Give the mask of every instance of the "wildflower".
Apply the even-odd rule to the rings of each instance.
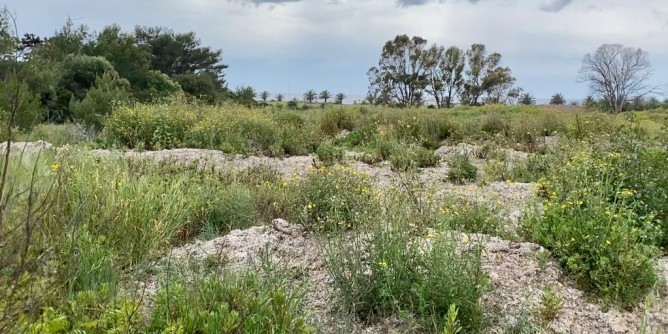
[[[313,210],[316,206],[315,204],[311,203],[310,202],[307,206],[307,207],[309,210]]]
[[[565,209],[566,207],[565,203],[564,205],[563,203],[561,206],[562,209]]]
[[[616,194],[622,198],[627,198],[633,196],[635,192],[633,190],[629,189],[623,189]]]
[[[608,240],[605,241],[607,245],[610,245],[612,243]]]
[[[583,205],[584,202],[582,200],[578,200],[577,204],[578,202],[578,205]]]
[[[427,234],[427,238],[431,238],[438,237],[440,234],[437,232],[430,232]]]
[[[468,235],[464,235],[463,238],[462,242],[465,244],[469,243],[470,239],[469,239]]]
[[[388,264],[384,261],[382,261],[377,264],[383,268],[387,268],[388,266]]]
[[[58,170],[60,168],[60,164],[56,162],[57,163],[53,163],[51,167],[54,172]]]

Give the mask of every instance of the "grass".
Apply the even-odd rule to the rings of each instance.
[[[379,215],[368,217],[367,223],[354,234],[335,234],[322,245],[329,270],[342,302],[342,307],[362,321],[371,323],[392,315],[416,322],[421,332],[439,333],[461,327],[464,332],[484,332],[487,320],[478,301],[487,287],[487,278],[482,268],[481,255],[482,245],[470,240],[461,245],[459,237],[438,233],[425,233],[431,214],[427,209],[428,204],[421,201],[410,201],[411,195],[398,188],[387,193],[379,199],[381,208]]]
[[[262,268],[247,272],[220,272],[225,258],[206,258],[203,265],[208,269],[195,276],[173,276],[164,283],[153,306],[125,289],[129,282],[141,281],[158,270],[153,264],[171,248],[198,239],[212,239],[233,230],[266,223],[278,217],[304,226],[320,243],[338,298],[331,302],[355,323],[372,324],[391,317],[415,325],[415,331],[431,333],[486,332],[490,317],[479,301],[489,287],[482,265],[482,246],[464,233],[480,233],[504,237],[509,235],[496,207],[449,197],[437,198],[438,184],[424,184],[418,179],[419,168],[436,166],[441,162],[434,152],[440,146],[466,142],[482,148],[473,154],[488,161],[479,175],[469,156],[461,154],[448,161],[451,182],[538,181],[541,209],[524,216],[521,222],[522,237],[548,249],[539,256],[545,267],[553,257],[584,292],[609,306],[634,307],[657,283],[655,260],[668,247],[668,180],[663,122],[667,118],[659,111],[636,113],[636,117],[524,107],[491,106],[448,110],[413,109],[401,110],[369,106],[330,106],[294,111],[277,108],[250,109],[233,106],[199,106],[181,103],[145,105],[115,110],[101,134],[84,136],[75,125],[40,125],[32,135],[23,134],[21,139],[39,138],[57,144],[77,144],[11,160],[2,233],[15,233],[0,249],[0,331],[58,333],[80,330],[88,332],[211,332],[311,332],[302,303],[303,291],[295,287],[292,275],[273,276]],[[247,155],[283,156],[313,154],[320,160],[308,173],[285,177],[271,166],[261,165],[238,171],[116,157],[92,154],[85,146],[152,150],[185,147],[215,149]],[[533,321],[528,313],[508,333],[535,333],[559,314],[561,297],[547,289]],[[397,174],[391,185],[376,184],[370,176],[342,164],[344,151],[355,151],[363,161],[376,165],[386,160]],[[503,152],[507,148],[528,152],[528,160],[514,161]],[[558,145],[546,148],[543,136],[559,135]]]

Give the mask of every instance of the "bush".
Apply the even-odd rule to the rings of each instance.
[[[253,273],[213,275],[192,282],[168,282],[158,293],[155,307],[152,312],[152,320],[149,327],[148,333],[201,333],[205,334],[224,333],[309,333],[313,331],[305,325],[304,313],[301,308],[302,295],[298,289],[291,288],[286,282],[267,277],[263,277]]]
[[[447,176],[448,180],[455,183],[462,184],[468,181],[474,181],[477,176],[477,167],[473,165],[469,156],[467,153],[458,153],[453,156],[449,162],[449,168]]]
[[[333,145],[328,142],[324,142],[316,149],[316,154],[319,160],[326,166],[331,166],[338,162],[340,162],[343,158],[344,153],[342,149]]]
[[[562,265],[583,289],[601,298],[607,303],[630,306],[639,301],[656,282],[655,261],[659,254],[659,246],[663,244],[661,226],[666,223],[658,218],[662,211],[657,204],[663,200],[661,194],[657,203],[647,199],[643,193],[662,194],[665,190],[659,181],[662,177],[655,163],[664,164],[653,160],[645,160],[647,152],[635,149],[628,151],[590,153],[583,151],[577,153],[563,166],[552,171],[546,179],[540,182],[540,194],[545,198],[543,215],[533,215],[524,221],[524,231],[528,238],[550,249]],[[617,139],[622,143],[625,137],[621,136]]]
[[[94,87],[89,89],[82,101],[72,100],[69,106],[73,121],[83,124],[87,127],[96,131],[102,130],[104,124],[107,116],[111,113],[113,107],[120,105],[127,104],[130,99],[128,91],[130,86],[127,80],[121,78],[114,72],[105,72],[102,76],[97,78]]]
[[[329,136],[336,136],[342,130],[353,130],[353,125],[351,117],[344,110],[340,108],[333,109],[328,109],[323,112],[319,120],[319,128],[321,132]]]
[[[254,225],[255,221],[256,199],[252,190],[237,184],[233,184],[215,196],[209,206],[209,210],[205,213],[200,235],[205,239],[211,239],[216,237],[222,233],[226,233],[232,230],[248,228]]]
[[[429,243],[413,238],[405,223],[390,223],[391,227],[374,229],[367,234],[352,236],[348,238],[331,240],[325,247],[327,264],[346,309],[364,321],[370,322],[393,315],[401,316],[405,319],[407,315],[415,317],[422,330],[432,333],[442,333],[444,316],[448,313],[450,305],[455,305],[458,309],[457,321],[466,333],[481,332],[485,325],[482,308],[478,301],[481,297],[486,285],[486,279],[481,266],[481,246],[473,244],[465,244],[461,247],[457,247],[456,242],[448,237],[433,236]]]
[[[453,230],[470,233],[479,233],[498,236],[505,234],[500,216],[493,207],[486,203],[479,203],[461,199],[451,199],[445,201],[439,208],[437,220],[439,225],[443,228]]]
[[[370,177],[346,166],[337,166],[335,167],[322,167],[312,171],[302,180],[297,185],[297,191],[302,201],[303,212],[300,220],[303,225],[312,231],[323,232],[351,229],[363,222],[368,215],[376,212],[372,192],[373,188],[371,182]]]
[[[610,205],[596,198],[586,198],[572,202],[546,201],[544,216],[530,216],[524,222],[524,229],[527,237],[549,249],[578,284],[580,288],[601,298],[607,303],[614,303],[624,307],[630,306],[641,300],[656,282],[657,277],[654,266],[659,253],[657,248],[642,242],[655,233],[655,227],[650,220],[639,217],[630,210]]]

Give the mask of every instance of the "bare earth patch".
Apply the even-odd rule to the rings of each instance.
[[[508,326],[514,323],[522,309],[533,310],[539,307],[542,294],[545,288],[552,287],[564,300],[562,312],[549,325],[550,329],[557,333],[638,333],[642,316],[641,308],[626,311],[613,309],[606,311],[600,306],[588,300],[584,293],[575,288],[572,282],[564,276],[560,267],[553,261],[541,262],[538,254],[543,250],[541,246],[530,243],[518,243],[481,235],[472,235],[470,240],[480,240],[484,243],[483,262],[484,268],[488,273],[493,289],[484,296],[483,303],[489,312],[499,316],[488,332],[500,333]],[[219,256],[226,267],[239,268],[248,267],[259,260],[263,253],[267,252],[271,261],[292,272],[302,274],[295,276],[295,285],[305,279],[306,285],[305,305],[310,322],[325,333],[338,333],[344,329],[358,333],[401,333],[406,331],[401,322],[395,319],[388,319],[372,326],[366,327],[352,319],[347,318],[333,308],[336,292],[315,239],[305,232],[302,227],[282,220],[275,220],[269,225],[233,231],[227,235],[208,241],[198,241],[172,250],[169,256],[173,261],[202,261],[209,256]],[[648,319],[652,329],[668,329],[668,311],[665,300],[661,299],[653,305]],[[668,275],[668,259],[662,259],[663,276]]]

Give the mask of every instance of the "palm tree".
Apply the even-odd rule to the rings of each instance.
[[[326,104],[328,99],[332,98],[331,97],[331,95],[329,91],[327,90],[323,90],[321,93],[320,91],[319,98],[325,101],[323,102]]]
[[[284,96],[283,95],[279,93],[280,94],[277,94],[275,98],[277,100],[275,101],[282,102],[284,98]]]
[[[343,102],[346,96],[342,93],[337,93],[335,97],[335,103],[338,104],[343,104]]]
[[[304,100],[305,102],[312,103],[317,98],[317,94],[314,90],[310,90],[303,94]]]
[[[260,100],[261,98],[262,102],[267,102],[265,101],[269,98],[269,94],[270,95],[268,91],[262,91],[260,94]]]
[[[536,104],[536,100],[534,96],[530,93],[527,92],[527,93],[521,95],[519,102],[519,104],[526,105],[534,105]]]
[[[560,93],[556,93],[558,94],[553,95],[549,103],[551,105],[564,105],[566,102],[562,94]]]

